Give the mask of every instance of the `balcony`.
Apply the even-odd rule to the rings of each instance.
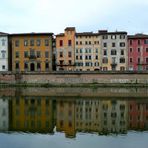
[[[31,55],[30,54],[29,59],[35,59],[38,58],[34,55]]]

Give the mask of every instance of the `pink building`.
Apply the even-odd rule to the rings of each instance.
[[[138,34],[134,35],[129,35],[128,38],[128,69],[131,70],[139,71],[144,70],[148,70],[148,35],[141,34]]]

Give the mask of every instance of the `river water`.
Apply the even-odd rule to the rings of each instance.
[[[123,148],[146,148],[148,144],[148,89],[144,88],[0,88],[0,148],[50,148],[102,148],[114,148],[118,147]]]

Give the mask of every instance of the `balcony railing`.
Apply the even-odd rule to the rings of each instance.
[[[35,59],[38,58],[34,55],[31,55],[30,54],[29,59]]]

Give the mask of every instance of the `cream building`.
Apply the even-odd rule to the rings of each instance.
[[[0,32],[0,71],[8,71],[8,35],[9,34],[5,33]]]

